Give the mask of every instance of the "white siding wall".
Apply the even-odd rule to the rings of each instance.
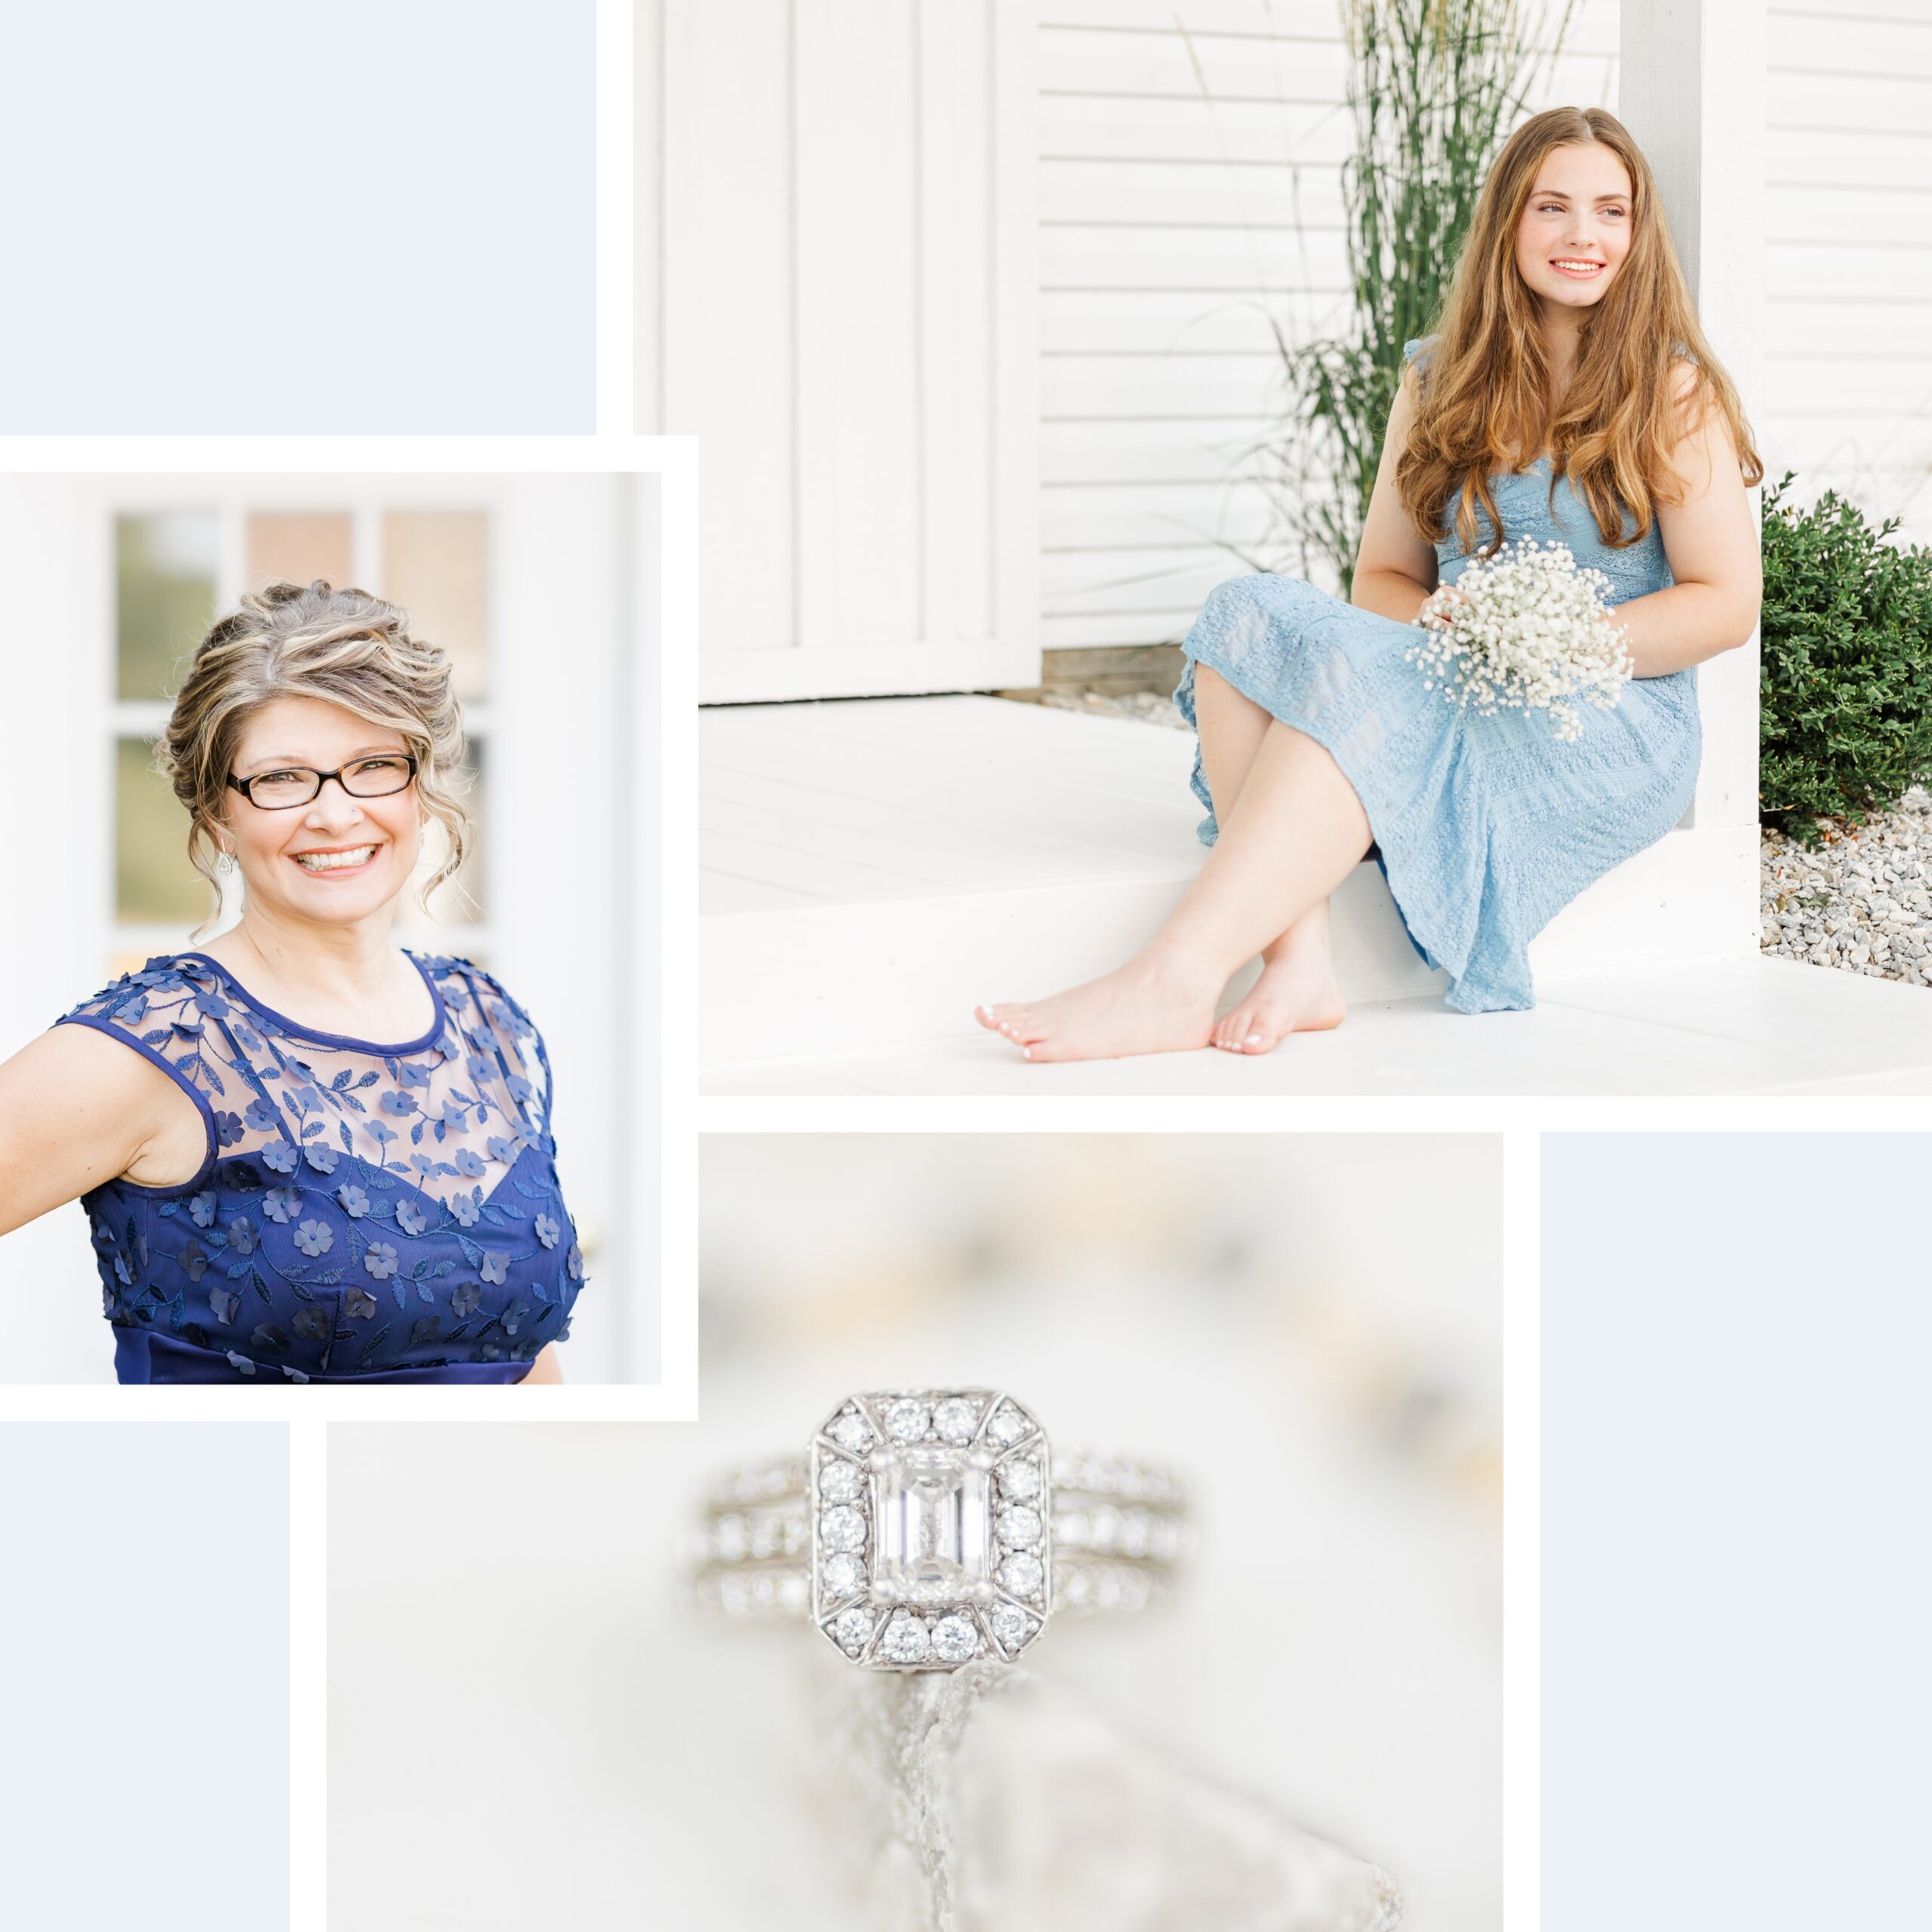
[[[1044,643],[1048,647],[1163,641],[1178,636],[1209,587],[1242,567],[1216,539],[1251,542],[1263,527],[1257,497],[1226,480],[1240,454],[1270,429],[1278,395],[1268,316],[1295,329],[1322,326],[1345,296],[1338,168],[1351,140],[1336,0],[1044,0],[1041,42]],[[1847,0],[1847,5],[1770,8],[1768,261],[1764,392],[1746,397],[1773,478],[1794,467],[1810,494],[1833,481],[1877,513],[1908,511],[1908,536],[1932,538],[1932,0]],[[1617,105],[1617,0],[1580,0],[1564,57],[1534,104]]]
[[[1251,542],[1263,526],[1257,498],[1226,481],[1239,456],[1273,424],[1278,390],[1268,317],[1300,330],[1332,319],[1344,292],[1337,171],[1349,143],[1337,0],[1040,0],[1038,69],[1041,641],[1047,647],[1161,641],[1178,635],[1211,585],[1241,566],[1219,541]],[[790,323],[789,218],[765,202],[786,191],[777,165],[765,190],[733,174],[734,143],[704,146],[705,165],[664,178],[665,93],[691,94],[690,47],[666,48],[663,0],[639,0],[638,392],[642,420],[703,430],[709,496],[709,651],[728,655],[969,635],[983,609],[935,623],[931,592],[949,579],[985,600],[984,537],[917,590],[908,512],[937,454],[857,466],[881,500],[814,478],[801,495],[824,513],[805,565],[792,438],[824,400],[803,397]],[[1823,0],[1768,7],[1767,254],[1761,383],[1746,398],[1772,477],[1795,468],[1805,495],[1835,483],[1876,514],[1904,513],[1908,539],[1932,539],[1932,0]],[[1580,0],[1565,57],[1538,99],[1616,106],[1619,0]],[[715,288],[666,399],[665,235],[683,211],[687,268]],[[742,66],[728,61],[718,80],[731,127],[749,115],[788,141],[791,78],[764,60],[772,98],[751,103]],[[770,13],[774,46],[792,11],[783,0],[738,0],[706,10],[713,34]],[[685,104],[688,143],[710,125],[702,89]],[[823,694],[858,685],[807,675],[797,687]],[[866,29],[904,45],[900,15]],[[848,533],[835,568],[823,546],[839,528]],[[913,349],[903,328],[888,374]],[[942,649],[933,674],[961,667]]]
[[[1932,0],[1826,0],[1810,6],[1771,5],[1767,18],[1767,248],[1764,395],[1749,399],[1771,481],[1792,468],[1807,499],[1833,484],[1874,514],[1904,515],[1903,540],[1932,543]]]
[[[1337,0],[1044,0],[1041,48],[1044,645],[1051,647],[1165,641],[1180,635],[1208,588],[1242,567],[1216,540],[1252,542],[1265,521],[1258,496],[1226,481],[1238,457],[1272,427],[1280,396],[1269,316],[1297,332],[1337,321],[1347,290],[1339,171],[1352,139]],[[1565,54],[1537,106],[1562,100],[1614,106],[1617,0],[1580,0]]]

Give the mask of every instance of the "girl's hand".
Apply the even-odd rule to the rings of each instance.
[[[1416,620],[1420,623],[1433,617],[1446,624],[1453,623],[1455,610],[1469,601],[1454,583],[1441,585],[1425,598]]]

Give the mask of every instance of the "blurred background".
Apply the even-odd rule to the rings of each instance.
[[[807,1630],[706,1624],[688,1610],[675,1551],[706,1479],[738,1460],[795,1447],[839,1397],[860,1389],[945,1380],[1006,1387],[1035,1407],[1057,1439],[1166,1459],[1189,1477],[1201,1525],[1192,1580],[1168,1608],[1138,1618],[1062,1620],[1029,1656],[1029,1667],[1134,1734],[1389,1869],[1431,1932],[1492,1932],[1500,1920],[1500,1143],[1484,1136],[708,1135],[700,1156],[705,1418],[700,1425],[334,1426],[331,1432],[331,1903],[339,1922],[368,1932],[460,1921],[475,1932],[546,1918],[574,1927],[855,1928],[849,1863],[823,1829],[822,1674],[848,1669]],[[423,1857],[475,1829],[481,1808],[540,1854],[512,1861]],[[392,1830],[395,1792],[410,1794],[411,1832]],[[420,1665],[396,1675],[398,1632]]]
[[[592,1276],[565,1351],[566,1373],[580,1380],[655,1380],[657,850],[658,479],[653,475],[431,475],[21,476],[0,481],[0,561],[14,589],[0,637],[0,671],[10,702],[13,801],[32,835],[17,842],[8,911],[16,924],[0,967],[0,1059],[9,1055],[80,999],[152,955],[188,949],[212,900],[186,857],[186,817],[154,767],[153,746],[195,645],[243,592],[278,578],[355,585],[405,606],[417,632],[451,654],[469,734],[469,805],[479,822],[474,857],[424,910],[405,900],[395,936],[413,950],[465,955],[497,974],[544,1032],[555,1078],[559,1165]],[[0,1241],[0,1293],[30,1281],[46,1322],[9,1331],[0,1380],[96,1380],[112,1377],[112,1352],[81,1210],[68,1207]],[[238,894],[203,940],[239,915]]]

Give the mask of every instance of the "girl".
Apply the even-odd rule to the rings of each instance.
[[[1644,158],[1620,124],[1601,109],[1553,109],[1515,133],[1488,175],[1436,335],[1408,346],[1346,604],[1290,577],[1254,575],[1220,586],[1189,635],[1178,703],[1198,733],[1194,789],[1211,811],[1201,835],[1214,849],[1178,909],[1139,955],[1106,977],[1040,1002],[981,1007],[976,1017],[1037,1061],[1216,1048],[1263,1054],[1291,1032],[1334,1027],[1345,1016],[1329,951],[1327,896],[1367,853],[1377,853],[1412,941],[1449,979],[1449,1004],[1466,1013],[1531,1005],[1527,944],[1569,899],[1677,824],[1693,796],[1700,745],[1693,666],[1747,641],[1756,624],[1761,583],[1748,490],[1763,474],[1734,390],[1702,337]],[[1515,711],[1487,717],[1451,706],[1406,659],[1423,610],[1451,608],[1466,560],[1522,537],[1559,541],[1607,577],[1636,674],[1614,710],[1589,712],[1582,743],[1556,741],[1546,719]],[[1215,1011],[1229,977],[1259,951],[1265,965],[1254,989],[1217,1021]]]

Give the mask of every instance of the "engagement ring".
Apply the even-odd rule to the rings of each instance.
[[[980,1389],[861,1392],[841,1403],[812,1436],[804,1453],[735,1471],[709,1496],[694,1558],[700,1602],[728,1616],[806,1615],[841,1654],[864,1667],[887,1670],[952,1669],[983,1657],[1011,1661],[1035,1642],[1054,1612],[1143,1609],[1166,1591],[1189,1537],[1185,1500],[1173,1477],[1142,1462],[1053,1447],[1034,1413],[1008,1395]]]

